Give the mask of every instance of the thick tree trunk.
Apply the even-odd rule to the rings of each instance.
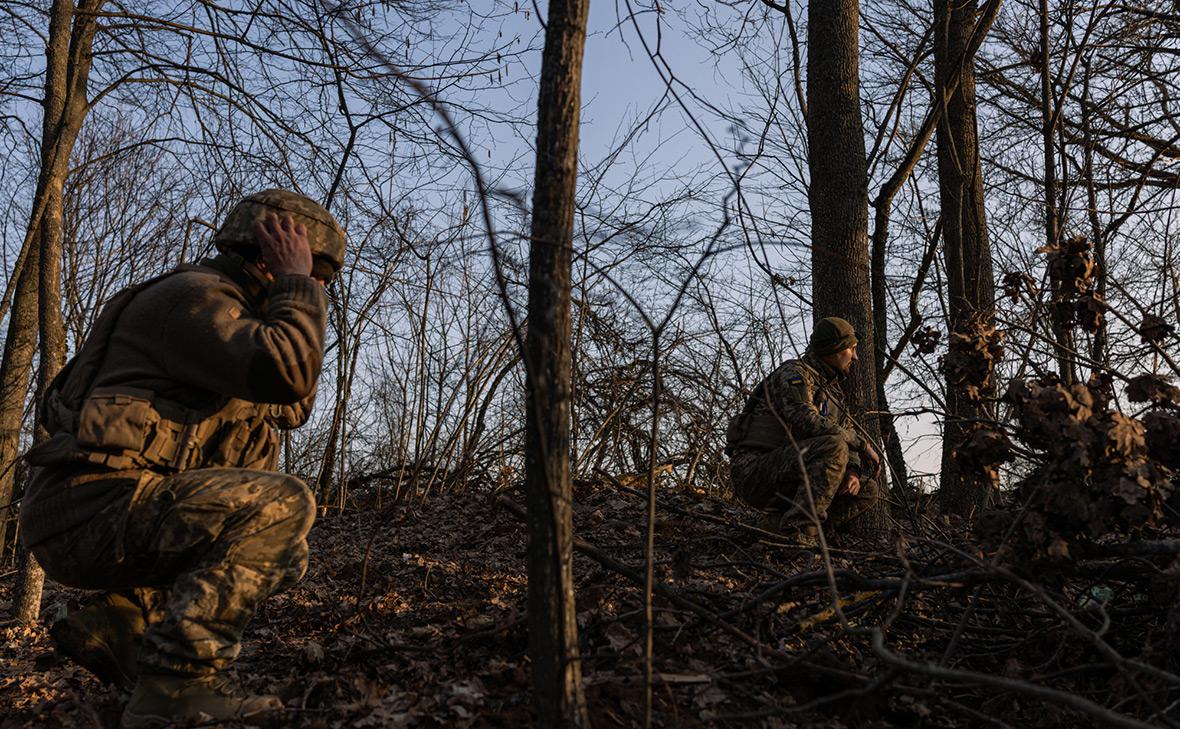
[[[551,0],[540,80],[536,168],[531,232],[526,350],[526,480],[529,539],[529,644],[538,713],[538,727],[590,727],[581,680],[572,571],[572,495],[569,454],[571,354],[570,295],[573,223],[576,184],[581,71],[589,0]]]
[[[809,151],[813,320],[829,316],[842,316],[855,326],[860,342],[861,363],[854,368],[854,382],[849,389],[853,406],[861,412],[874,412],[878,410],[868,242],[867,167],[859,92],[858,0],[809,0],[807,80],[807,120]],[[887,511],[883,498],[878,509],[868,512],[851,527],[862,534],[877,533],[884,527]],[[862,417],[859,421],[879,443],[879,425],[876,417]]]
[[[945,111],[937,127],[938,166],[943,227],[943,248],[948,291],[949,329],[954,332],[976,316],[994,317],[994,280],[986,222],[976,120],[974,65],[970,47],[976,12],[975,2],[952,3],[945,0],[934,0],[936,77],[939,84],[939,96],[945,99]],[[975,421],[989,416],[983,404],[968,398],[959,388],[948,382],[946,396],[947,410],[943,436],[943,455],[939,502],[943,512],[967,515],[986,505],[996,485],[973,470],[964,470],[955,456]]]
[[[72,0],[55,0],[51,8],[47,53],[40,171],[30,227],[36,230],[38,289],[37,303],[40,343],[40,363],[37,394],[38,400],[65,361],[65,335],[61,312],[61,264],[64,208],[63,191],[71,153],[88,110],[86,87],[91,65],[91,46],[97,27],[97,20],[92,13],[103,5],[103,0],[83,0],[77,11]],[[41,591],[44,577],[35,560],[30,557],[21,560],[23,567],[14,604],[18,619],[28,622],[35,620],[39,611]],[[34,437],[40,439],[44,434],[38,431]]]

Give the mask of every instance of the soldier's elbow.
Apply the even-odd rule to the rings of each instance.
[[[247,377],[247,386],[252,395],[251,400],[282,405],[292,405],[301,401],[310,396],[315,390],[320,368],[307,363],[299,363],[294,366],[284,366],[278,363],[261,363],[251,367]]]

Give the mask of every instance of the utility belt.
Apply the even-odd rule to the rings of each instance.
[[[73,413],[62,408],[60,401],[48,403],[64,426],[56,435],[30,451],[26,457],[33,465],[48,465],[65,461],[83,461],[117,470],[146,469],[163,472],[173,472],[202,467],[232,467],[272,469],[277,459],[277,436],[265,417],[264,408],[234,398],[212,413],[196,411],[158,397],[148,390],[123,387],[99,387],[86,397],[79,412]]]

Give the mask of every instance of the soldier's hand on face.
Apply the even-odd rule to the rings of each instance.
[[[838,493],[846,493],[852,496],[856,496],[859,492],[860,488],[860,481],[858,475],[851,470],[846,473],[845,477],[838,490]]]
[[[285,214],[281,217],[271,212],[265,220],[254,224],[254,232],[259,242],[261,254],[261,268],[276,278],[285,275],[310,275],[312,271],[312,258],[306,228],[303,224],[295,222],[291,216]]]

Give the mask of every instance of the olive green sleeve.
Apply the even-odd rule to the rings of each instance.
[[[267,418],[272,425],[283,430],[291,430],[302,426],[307,421],[314,406],[318,388],[313,386],[312,392],[307,396],[294,404],[284,405],[270,405],[270,410]]]
[[[314,391],[322,364],[326,324],[326,301],[320,285],[308,276],[283,275],[270,284],[264,312],[253,314],[241,291],[232,283],[210,276],[192,279],[175,293],[175,304],[163,319],[162,356],[166,372],[177,382],[196,385],[213,392],[255,402],[293,405],[309,397]]]

